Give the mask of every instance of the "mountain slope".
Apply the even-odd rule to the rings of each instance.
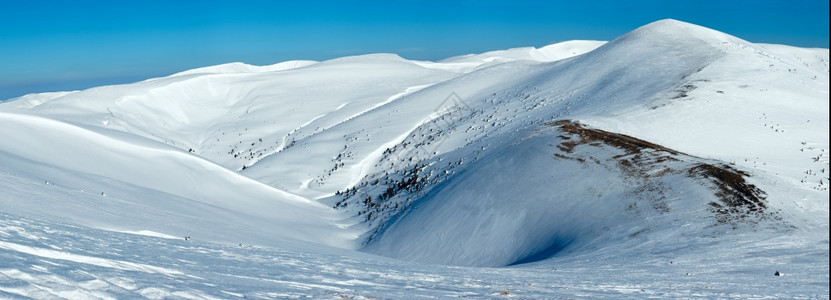
[[[606,184],[590,181],[557,181],[581,167],[548,160],[554,155],[537,145],[539,156],[524,154],[517,158],[509,151],[496,156],[503,148],[526,149],[522,146],[510,146],[544,128],[547,122],[565,118],[576,119],[594,127],[635,136],[669,149],[712,160],[704,165],[736,165],[738,174],[754,175],[747,179],[772,195],[773,211],[783,210],[792,218],[826,220],[827,203],[822,191],[827,189],[828,175],[813,175],[812,184],[798,184],[782,189],[780,176],[791,185],[806,173],[819,174],[829,164],[821,155],[811,164],[796,140],[819,141],[819,154],[828,148],[823,128],[827,128],[827,80],[806,81],[806,75],[795,78],[815,90],[790,88],[793,78],[782,78],[768,65],[778,60],[748,42],[701,27],[668,19],[644,26],[584,55],[555,63],[524,66],[521,73],[510,73],[513,66],[503,65],[475,72],[446,83],[465,82],[464,86],[440,86],[447,92],[462,90],[468,97],[448,113],[416,128],[405,140],[388,148],[378,167],[379,171],[343,193],[333,206],[354,211],[376,229],[367,235],[369,251],[389,256],[453,264],[506,265],[554,244],[564,224],[592,224],[580,226],[603,228],[590,217],[552,221],[542,217],[563,214],[581,216],[594,215],[590,208],[603,203],[619,203],[612,211],[595,210],[619,227],[633,214],[622,209],[626,198],[645,199],[666,197],[670,188],[699,190],[671,200],[669,206],[690,207],[691,213],[681,213],[681,223],[698,224],[720,216],[707,212],[711,199],[724,192],[690,176],[680,181],[624,184],[632,175],[607,166],[576,173],[584,177],[603,177]],[[791,124],[794,135],[775,128],[748,126],[767,116],[762,110],[823,121]],[[628,196],[598,192],[611,200],[593,195],[599,186],[648,191]],[[588,209],[560,210],[574,195],[581,195]],[[474,207],[484,198],[499,213],[481,214]],[[567,240],[593,235],[579,231],[560,238]],[[799,190],[798,204],[784,203],[795,193],[791,188]],[[669,168],[699,172],[708,168],[689,166]],[[614,155],[587,155],[604,163]],[[533,228],[533,237],[517,237],[527,227]],[[538,217],[519,217],[522,211],[533,211]],[[500,167],[482,167],[478,160],[489,157],[487,164]],[[494,74],[506,74],[515,81],[498,79]],[[700,229],[692,235],[709,236],[708,230]],[[519,168],[500,162],[517,160]],[[485,187],[502,193],[476,192]],[[768,162],[775,155],[779,157],[775,167]],[[793,100],[784,107],[779,97]],[[758,90],[749,86],[765,86],[770,88]],[[499,245],[497,250],[480,245]],[[812,228],[816,223],[809,221],[803,224]],[[494,218],[506,219],[500,226]],[[805,109],[810,106],[821,108],[814,111]],[[458,225],[459,219],[470,216]]]
[[[616,247],[619,241],[650,243],[655,247],[676,248],[681,240],[690,243],[703,236],[719,236],[725,231],[765,223],[760,228],[787,229],[776,212],[768,211],[764,192],[745,181],[746,174],[714,161],[697,158],[640,140],[603,131],[587,129],[576,123],[561,121],[550,124],[553,128],[493,151],[467,167],[446,184],[441,185],[418,200],[409,212],[366,248],[370,252],[410,260],[432,263],[481,266],[503,266],[537,261],[568,252],[580,252],[582,246],[596,239],[604,241],[605,247]],[[685,227],[685,232],[678,232],[678,227]]]
[[[345,236],[340,239],[331,233],[339,229],[329,221],[336,216],[318,203],[278,190],[166,145],[121,133],[85,129],[57,121],[27,115],[0,113],[1,135],[16,142],[5,144],[1,152],[6,168],[24,176],[15,179],[15,184],[4,182],[8,191],[19,191],[24,193],[38,193],[17,187],[23,182],[36,190],[54,188],[63,195],[51,200],[48,194],[37,202],[49,203],[47,211],[37,214],[110,228],[125,226],[124,230],[170,230],[174,228],[181,234],[183,230],[197,230],[190,226],[183,228],[177,218],[205,218],[224,214],[257,219],[261,226],[280,227],[266,237],[261,236],[259,242],[264,243],[270,240],[302,240],[343,247],[350,243]],[[71,199],[85,199],[98,198],[105,202],[115,201],[121,203],[111,208],[113,216],[85,219],[67,212],[77,212],[80,203]],[[17,197],[4,196],[6,212],[34,211],[36,207],[16,204]],[[75,179],[73,174],[82,174],[90,183],[95,182],[100,188],[94,191],[87,190],[84,183]],[[44,175],[25,171],[35,168],[45,170]],[[140,194],[150,193],[155,196],[134,196],[137,188]],[[142,212],[160,211],[162,215],[146,214]],[[94,212],[96,206],[83,208]],[[136,211],[129,207],[147,207]],[[104,181],[117,187],[108,188]],[[135,228],[140,223],[147,228]],[[234,234],[222,229],[225,234]]]

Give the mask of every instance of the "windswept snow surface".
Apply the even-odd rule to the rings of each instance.
[[[291,61],[264,67],[235,63],[201,68],[130,84],[70,92],[25,95],[0,105],[0,297],[65,298],[390,298],[509,297],[532,298],[828,298],[829,270],[829,50],[754,43],[703,27],[674,20],[660,20],[608,42],[570,41],[539,48],[519,48],[451,58],[437,62],[411,61],[390,53],[355,56],[320,62]]]

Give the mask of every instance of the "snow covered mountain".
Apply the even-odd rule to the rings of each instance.
[[[196,69],[130,84],[71,92],[32,94],[0,103],[0,216],[0,295],[7,297],[236,297],[459,297],[828,297],[829,50],[752,43],[701,26],[661,19],[608,42],[571,41],[538,48],[520,48],[456,57],[436,62],[408,60],[393,54],[373,54],[322,61],[291,61],[265,67],[235,63]]]

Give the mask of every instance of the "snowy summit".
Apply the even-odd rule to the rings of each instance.
[[[407,60],[395,54],[373,54],[322,61],[290,61],[268,66],[233,63],[196,69],[134,83],[67,92],[30,94],[0,104],[0,298],[360,298],[646,298],[829,298],[829,50],[754,43],[704,27],[669,19],[651,23],[610,41],[570,41],[538,48],[519,48],[454,57],[435,62]]]

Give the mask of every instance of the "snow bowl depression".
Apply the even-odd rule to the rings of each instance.
[[[764,193],[744,181],[744,175],[724,164],[691,156],[628,136],[587,128],[576,122],[562,121],[548,124],[551,128],[535,133],[519,142],[506,145],[473,163],[448,184],[439,184],[418,201],[399,219],[381,230],[380,237],[372,240],[364,249],[369,252],[402,259],[429,263],[493,267],[528,263],[559,255],[596,250],[608,247],[623,251],[615,242],[655,244],[655,235],[674,234],[675,228],[692,223],[703,224],[698,230],[685,233],[700,236],[716,235],[725,227],[738,227],[745,223],[751,225],[765,219],[776,219],[775,215],[765,211]],[[707,176],[702,170],[716,169],[720,173],[735,174],[738,178],[723,176]],[[681,237],[661,236],[658,242],[674,243]],[[749,187],[743,191],[739,186]]]

